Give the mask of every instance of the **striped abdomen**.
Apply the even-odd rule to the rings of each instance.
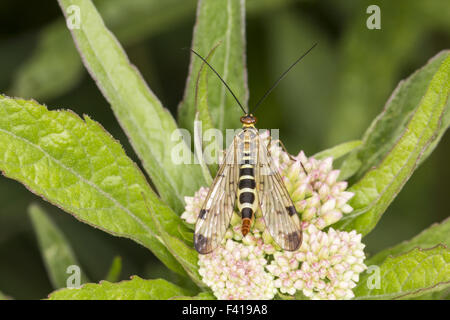
[[[258,206],[257,201],[256,187],[254,167],[255,162],[253,158],[253,155],[250,149],[250,136],[245,134],[243,152],[240,166],[239,167],[239,181],[237,199],[239,209],[242,219],[242,234],[245,236],[249,232],[253,218]]]

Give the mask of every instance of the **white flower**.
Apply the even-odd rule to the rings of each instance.
[[[273,255],[274,259],[266,269],[275,277],[275,285],[281,293],[293,295],[298,290],[302,290],[304,295],[312,299],[350,299],[354,296],[352,290],[359,279],[359,273],[366,269],[364,262],[365,256],[363,250],[365,246],[361,242],[361,235],[354,232],[335,231],[332,227],[326,232],[319,230],[315,225],[305,222],[303,232],[303,241],[300,249],[295,252],[277,252]]]
[[[332,157],[321,160],[317,160],[313,158],[307,158],[301,151],[294,161],[286,164],[283,168],[282,174],[286,176],[285,184],[292,196],[296,208],[302,215],[302,220],[310,222],[320,229],[322,229],[340,220],[343,215],[353,211],[352,207],[346,203],[355,195],[351,192],[345,191],[347,184],[345,181],[337,181],[340,171],[332,169]],[[305,169],[307,174],[303,173]]]
[[[219,247],[210,254],[199,256],[199,272],[204,282],[211,288],[218,299],[237,300],[247,300],[252,299],[263,300],[273,299],[277,291],[274,286],[273,276],[264,269],[268,261],[264,258],[264,250],[261,238],[254,244],[244,244],[228,239],[225,244]]]

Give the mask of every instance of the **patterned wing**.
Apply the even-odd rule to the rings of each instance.
[[[200,254],[206,254],[211,252],[219,245],[223,238],[229,225],[233,213],[236,197],[236,192],[238,180],[238,173],[236,141],[237,137],[235,137],[226,154],[223,163],[220,167],[202,207],[196,223],[194,237],[194,246]]]
[[[257,138],[258,158],[256,172],[256,178],[258,197],[263,217],[265,224],[274,240],[283,250],[294,251],[300,247],[302,239],[301,223],[297,212],[279,173],[276,168],[268,150],[259,136]]]

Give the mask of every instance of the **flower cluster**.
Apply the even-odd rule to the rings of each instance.
[[[297,252],[276,252],[271,263],[266,269],[277,278],[274,283],[281,293],[293,294],[298,290],[302,290],[304,295],[312,299],[349,299],[354,296],[352,291],[359,279],[359,275],[366,267],[363,262],[365,257],[363,250],[364,246],[361,242],[361,236],[354,231],[350,232],[337,231],[331,228],[326,232],[320,231],[312,224],[305,223],[303,231],[303,244]]]
[[[302,220],[303,238],[301,247],[295,252],[283,251],[274,243],[267,230],[260,212],[258,210],[251,232],[244,238],[241,232],[241,220],[238,214],[234,213],[223,243],[211,253],[199,256],[199,272],[204,282],[211,288],[218,299],[273,299],[277,293],[293,295],[299,292],[311,299],[349,299],[353,297],[352,289],[359,279],[359,275],[366,267],[364,263],[364,246],[361,242],[361,236],[354,231],[350,232],[338,231],[330,227],[326,232],[324,228],[340,220],[343,215],[353,210],[347,203],[354,193],[346,191],[347,183],[343,181],[338,181],[339,171],[332,168],[332,157],[321,160],[306,157],[302,151],[296,157],[292,157],[273,141],[269,144],[268,133],[261,135],[270,149],[273,160],[277,166],[287,189]],[[185,197],[186,205],[182,218],[189,224],[194,224],[208,192],[208,188],[200,188],[193,197]]]
[[[253,239],[254,244],[244,244],[228,239],[224,245],[219,247],[210,254],[200,256],[199,263],[199,272],[202,277],[204,282],[211,288],[218,299],[237,300],[263,300],[272,299],[275,295],[277,291],[274,285],[274,276],[265,270],[267,263],[263,246],[262,240]],[[246,238],[252,236],[248,235]]]
[[[303,152],[300,152],[295,161],[287,165],[283,169],[282,174],[286,177],[285,184],[292,195],[292,199],[298,212],[302,213],[302,220],[312,222],[318,229],[322,229],[340,220],[344,214],[351,212],[354,209],[346,203],[355,195],[351,192],[345,191],[347,187],[347,182],[343,181],[337,181],[340,171],[332,169],[332,157],[321,160],[306,157]]]

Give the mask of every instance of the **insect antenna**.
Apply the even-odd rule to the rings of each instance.
[[[256,104],[250,111],[250,113],[254,113],[256,110],[267,97],[284,77],[285,77],[290,70],[308,54],[317,44],[316,42],[310,49],[309,49],[301,56],[284,72],[281,75],[275,82],[270,89],[266,91],[266,92],[260,99]]]
[[[226,82],[225,82],[216,70],[208,63],[206,59],[205,59],[198,53],[192,49],[189,49],[198,57],[215,73],[221,81],[226,87],[232,95],[244,113],[244,114],[248,114],[247,113],[238,99]]]

